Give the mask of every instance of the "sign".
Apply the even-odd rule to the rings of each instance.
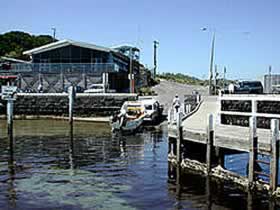
[[[16,100],[17,87],[15,86],[2,86],[2,100]]]
[[[131,80],[135,79],[134,78],[134,74],[130,74],[129,72],[128,77],[128,79]]]

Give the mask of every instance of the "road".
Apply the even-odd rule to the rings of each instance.
[[[182,102],[185,94],[192,94],[193,91],[197,91],[203,96],[207,95],[208,91],[207,87],[195,85],[190,85],[182,84],[170,81],[162,80],[161,80],[160,84],[152,88],[158,95],[157,95],[156,99],[159,100],[160,103],[164,105],[165,111],[166,112],[171,105],[172,101],[177,93]]]

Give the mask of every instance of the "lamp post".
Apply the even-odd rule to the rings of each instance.
[[[209,76],[209,95],[212,95],[212,87],[213,71],[213,66],[214,58],[215,42],[215,32],[214,32],[212,40],[211,51],[210,61]]]
[[[214,29],[212,40],[211,47],[210,63],[209,72],[209,95],[212,95],[213,91],[212,90],[213,83],[212,85],[213,75],[213,64],[214,60],[215,44],[215,38],[216,30]],[[203,31],[205,31],[209,30],[205,27],[200,29]]]

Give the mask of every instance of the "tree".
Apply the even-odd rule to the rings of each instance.
[[[29,33],[18,31],[13,31],[2,34],[0,34],[0,56],[5,56],[10,57],[27,60],[29,59],[29,57],[22,54],[22,52],[51,43],[52,41],[53,43],[53,37],[52,37],[48,35],[40,35],[36,36],[34,35],[30,35]]]

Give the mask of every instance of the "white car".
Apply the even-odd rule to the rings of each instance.
[[[139,97],[139,101],[142,103],[145,108],[145,111],[146,115],[144,119],[145,122],[149,122],[154,123],[158,121],[162,114],[163,108],[158,101],[151,97]]]
[[[91,85],[88,89],[83,92],[85,93],[105,93],[105,88],[104,84],[95,84]]]

